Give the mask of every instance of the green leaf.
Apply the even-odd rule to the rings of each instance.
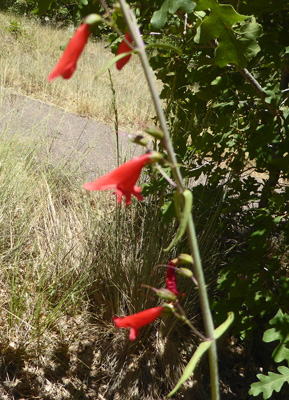
[[[38,14],[36,15],[41,15],[45,13],[50,7],[50,6],[53,1],[54,0],[38,0],[37,3],[38,3],[38,7],[35,12]]]
[[[182,9],[185,13],[190,13],[194,10],[195,6],[195,3],[190,0],[165,0],[161,8],[157,11],[155,11],[152,17],[151,22],[153,29],[159,29],[163,27],[167,21],[168,17],[168,13],[174,14],[178,9]]]
[[[238,35],[238,43],[240,47],[241,51],[243,51],[245,57],[249,60],[253,58],[261,49],[257,41],[260,36],[262,32],[262,26],[256,22],[255,18],[253,18],[244,22],[239,30],[235,30]]]
[[[133,53],[133,51],[129,51],[131,52],[122,53],[109,60],[100,70],[96,75],[97,78],[104,74],[111,66],[121,59]]]
[[[211,341],[205,341],[207,342],[202,342],[197,349],[189,362],[186,367],[180,379],[177,383],[175,387],[168,395],[168,397],[171,397],[180,387],[192,374],[195,369],[198,362],[206,351],[210,348],[213,342]]]
[[[226,321],[219,326],[219,327],[215,329],[214,334],[215,332],[215,338],[218,339],[225,333],[234,320],[234,314],[233,312],[229,312]]]
[[[252,20],[242,24],[240,29],[231,28],[237,23],[242,23],[248,16],[237,13],[231,5],[218,4],[215,0],[202,0],[197,3],[197,10],[211,9],[210,15],[205,17],[203,21],[198,28],[195,38],[195,42],[200,43],[207,43],[218,38],[217,46],[215,52],[215,64],[221,67],[225,67],[228,63],[233,63],[243,68],[247,65],[248,61],[261,50],[256,40],[259,36],[261,31],[261,26]]]
[[[180,387],[192,374],[196,367],[198,362],[202,356],[212,345],[213,341],[206,341],[201,343],[197,349],[189,362],[186,367],[180,379],[177,383],[175,387],[168,395],[170,398]],[[216,339],[220,338],[229,327],[234,319],[234,313],[230,312],[225,322],[220,325],[214,332]]]
[[[179,228],[175,236],[169,246],[165,249],[164,248],[164,252],[168,252],[182,237],[184,234],[186,230],[189,218],[191,213],[193,201],[193,197],[191,191],[189,190],[185,190],[182,195],[182,196],[184,200],[184,205],[182,214],[180,218],[180,223]],[[175,195],[176,193],[175,202],[179,200],[178,197],[178,193],[176,190]],[[179,205],[175,203],[177,213],[178,213]]]
[[[265,331],[263,337],[263,341],[267,343],[275,341],[280,341],[279,345],[277,346],[272,355],[275,362],[280,362],[286,359],[289,364],[289,315],[283,313],[279,308],[279,310],[273,319],[270,320],[270,325],[274,327]]]
[[[279,392],[285,382],[289,382],[289,368],[282,366],[276,368],[280,374],[272,373],[274,372],[269,372],[268,375],[258,374],[257,377],[261,382],[256,382],[252,384],[249,393],[250,395],[257,396],[261,393],[263,393],[263,399],[269,399],[272,395],[273,391]]]

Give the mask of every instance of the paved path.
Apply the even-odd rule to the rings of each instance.
[[[101,123],[96,122],[66,111],[59,108],[25,96],[21,96],[10,93],[8,91],[0,90],[0,134],[14,135],[22,140],[29,138],[37,138],[46,144],[46,150],[49,149],[51,156],[51,162],[59,162],[64,163],[82,160],[82,169],[87,175],[89,179],[95,178],[102,173],[112,170],[116,165],[116,138],[113,129]],[[137,154],[140,150],[128,140],[127,135],[123,132],[119,132],[119,137],[121,156],[123,161]]]

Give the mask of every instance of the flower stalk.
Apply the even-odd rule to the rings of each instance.
[[[135,46],[135,49],[138,53],[154,104],[160,127],[164,135],[162,142],[167,152],[168,158],[172,167],[172,173],[175,180],[178,192],[182,195],[185,190],[182,177],[168,129],[165,116],[155,83],[155,79],[152,71],[150,67],[145,49],[145,45],[143,41],[134,15],[125,1],[126,0],[119,0],[122,11]],[[210,373],[211,381],[211,390],[212,400],[220,400],[219,387],[219,380],[216,342],[214,334],[214,325],[209,303],[209,300],[206,286],[204,276],[195,228],[191,213],[187,225],[187,230],[188,240],[194,261],[192,266],[195,277],[198,283],[199,296],[206,336],[207,340],[212,340],[213,342],[209,350]]]

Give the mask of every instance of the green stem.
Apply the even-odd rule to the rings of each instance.
[[[120,4],[130,32],[139,55],[144,72],[152,97],[160,125],[164,135],[163,142],[167,151],[168,158],[172,166],[172,173],[177,185],[177,189],[181,195],[185,189],[175,153],[168,129],[164,112],[155,83],[155,79],[152,71],[150,67],[145,49],[145,45],[143,41],[134,15],[124,0],[120,0]],[[194,260],[193,271],[198,283],[200,302],[205,330],[207,338],[213,341],[213,343],[209,350],[210,373],[211,381],[211,388],[212,400],[220,400],[219,387],[218,365],[216,341],[215,341],[213,320],[210,308],[207,290],[205,282],[204,276],[194,223],[191,215],[188,222],[187,231],[189,243]]]

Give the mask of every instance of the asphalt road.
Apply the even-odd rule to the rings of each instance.
[[[99,175],[106,173],[115,168],[117,164],[116,137],[115,131],[111,127],[93,120],[82,117],[59,108],[28,97],[14,94],[6,90],[0,90],[0,135],[9,137],[13,136],[20,140],[28,140],[32,138],[42,142],[46,157],[48,153],[52,163],[76,163],[80,162],[82,171],[86,174],[88,179],[94,179]],[[119,136],[120,152],[122,162],[140,153],[141,149],[137,147],[129,141],[126,133],[119,131],[118,138]]]

